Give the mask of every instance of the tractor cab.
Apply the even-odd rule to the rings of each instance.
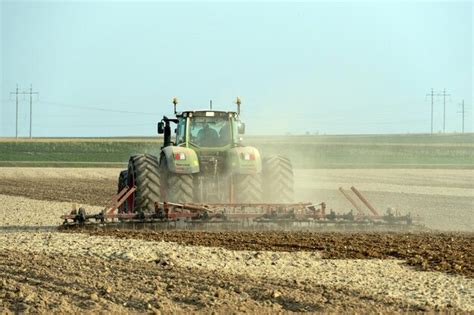
[[[189,147],[204,148],[214,148],[231,147],[238,144],[239,126],[242,125],[238,119],[237,113],[233,112],[213,111],[189,111],[177,115],[178,121],[176,132],[176,145]],[[240,131],[243,131],[241,126]]]
[[[176,112],[177,99],[174,99],[175,111],[176,118],[170,119],[165,116],[158,124],[158,133],[164,133],[164,147],[172,145],[197,149],[205,149],[214,150],[225,149],[239,145],[239,135],[245,133],[245,125],[240,120],[238,112],[231,112],[211,110],[203,110]],[[175,131],[176,135],[175,142],[172,141],[171,134],[171,121],[177,125]],[[239,110],[240,112],[240,100],[238,100]]]

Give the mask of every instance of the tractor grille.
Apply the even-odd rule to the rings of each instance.
[[[200,168],[200,173],[204,175],[216,175],[225,171],[225,166],[226,156],[225,152],[219,152],[212,154],[206,153],[208,154],[199,154],[198,156]]]

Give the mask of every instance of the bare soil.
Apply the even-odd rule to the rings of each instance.
[[[12,251],[0,251],[0,313],[10,312],[21,313],[48,313],[52,312],[69,313],[93,313],[98,312],[119,313],[139,312],[170,313],[200,312],[207,313],[210,309],[217,313],[233,313],[240,312],[261,313],[271,313],[285,311],[301,312],[362,313],[376,313],[418,311],[430,311],[436,308],[406,302],[399,299],[388,297],[374,297],[362,291],[357,291],[341,287],[334,287],[318,284],[313,281],[302,282],[273,279],[263,280],[251,276],[233,276],[226,273],[212,272],[147,262],[115,260],[110,261],[93,257],[72,257],[48,254],[29,254]]]
[[[321,253],[324,258],[331,259],[385,259],[389,258],[406,260],[407,264],[416,267],[421,270],[441,271],[451,274],[459,274],[474,278],[474,234],[470,233],[325,233],[299,232],[276,232],[272,231],[258,232],[213,232],[191,231],[101,231],[83,231],[95,236],[110,236],[126,239],[138,239],[158,241],[169,241],[186,245],[199,246],[222,247],[233,250],[278,251],[292,252],[297,251],[316,251]]]
[[[389,205],[416,215],[429,216],[428,227],[464,233],[326,233],[284,232],[112,231],[96,231],[84,233],[59,233],[40,229],[60,224],[59,214],[67,210],[70,202],[85,204],[91,212],[99,209],[88,205],[103,206],[116,191],[117,169],[89,169],[7,168],[0,171],[0,313],[134,313],[138,312],[161,313],[234,313],[239,312],[262,313],[291,312],[376,313],[418,311],[474,311],[473,248],[474,170],[463,170],[296,170],[297,200],[325,201],[337,211],[348,210],[347,202],[337,192],[338,186],[358,186],[381,212]]]
[[[116,183],[108,179],[83,179],[55,178],[35,179],[22,178],[18,179],[12,179],[0,182],[0,194],[18,196],[23,196],[35,199],[53,201],[61,201],[104,206],[116,192]]]

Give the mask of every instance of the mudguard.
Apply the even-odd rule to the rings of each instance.
[[[170,172],[180,174],[189,174],[198,173],[200,170],[199,165],[199,161],[196,152],[192,149],[184,147],[172,146],[167,146],[162,150],[166,158],[167,163],[167,167]]]
[[[228,163],[228,169],[234,174],[256,174],[261,173],[262,169],[262,162],[260,154],[258,150],[253,147],[248,146],[244,147],[236,147],[229,150],[227,159]]]

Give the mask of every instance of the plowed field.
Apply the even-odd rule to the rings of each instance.
[[[324,200],[336,211],[346,211],[349,206],[336,190],[340,186],[357,186],[381,213],[388,206],[425,217],[425,225],[437,232],[425,233],[241,232],[155,231],[118,231],[58,232],[53,228],[61,223],[59,215],[68,211],[72,202],[82,204],[91,212],[98,211],[115,192],[118,169],[52,169],[4,168],[0,174],[0,312],[81,313],[87,312],[124,313],[146,312],[163,313],[222,313],[245,312],[258,313],[295,312],[376,313],[439,310],[473,312],[474,281],[473,232],[474,171],[464,170],[296,170],[298,199],[316,202]]]
[[[470,278],[474,278],[474,233],[435,233],[325,233],[273,232],[275,231],[257,232],[210,232],[188,231],[96,231],[88,233],[95,236],[112,236],[117,238],[175,242],[179,244],[198,246],[223,247],[232,250],[273,251],[293,252],[298,251],[316,251],[322,254],[323,259],[401,259],[406,260],[408,265],[414,266],[422,270],[442,271],[447,273],[464,275]]]

